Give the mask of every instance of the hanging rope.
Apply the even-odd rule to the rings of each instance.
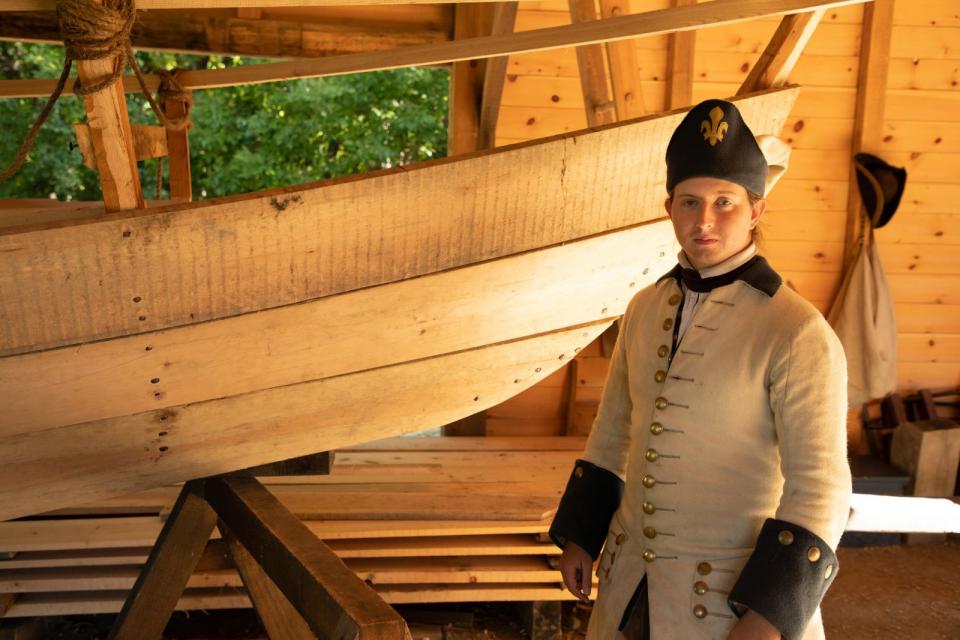
[[[81,86],[78,77],[74,86],[75,95],[82,96],[95,94],[109,87],[122,76],[127,66],[132,68],[142,91],[161,124],[170,129],[181,130],[190,126],[188,116],[171,121],[164,114],[151,94],[134,55],[131,39],[131,34],[136,18],[135,0],[108,0],[103,4],[89,0],[58,0],[56,10],[61,36],[64,42],[65,54],[63,69],[55,89],[24,139],[15,158],[0,175],[0,183],[4,182],[18,171],[28,155],[41,128],[61,94],[69,77],[74,60],[97,60],[116,56],[114,69],[110,76],[90,86]]]

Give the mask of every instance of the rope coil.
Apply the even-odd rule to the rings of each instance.
[[[192,104],[192,96],[176,79],[177,72],[160,71],[161,81],[158,99],[174,98],[183,101],[186,106],[186,116],[174,119],[167,118],[147,87],[145,78],[135,58],[131,37],[136,20],[136,8],[134,0],[105,0],[102,4],[93,0],[57,0],[56,11],[61,36],[64,42],[65,54],[63,69],[53,92],[25,137],[13,161],[0,175],[0,183],[5,182],[20,169],[33,145],[40,129],[62,93],[70,74],[74,60],[99,60],[116,56],[112,75],[92,85],[82,86],[78,77],[74,85],[74,93],[80,97],[95,94],[108,88],[121,77],[128,66],[132,69],[143,93],[160,123],[168,129],[180,131],[190,127],[189,109]]]

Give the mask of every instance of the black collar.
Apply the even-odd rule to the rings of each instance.
[[[669,278],[675,279],[678,285],[682,283],[691,290],[698,292],[709,292],[715,288],[725,286],[737,280],[741,280],[753,288],[772,298],[782,284],[782,278],[769,264],[762,256],[754,256],[744,264],[726,273],[714,277],[704,278],[694,269],[685,269],[678,264],[670,271],[658,279],[658,283]]]

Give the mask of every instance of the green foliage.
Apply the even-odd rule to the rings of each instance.
[[[439,157],[446,154],[447,70],[417,68],[199,91],[195,92],[190,143],[194,198],[207,198],[342,176]],[[62,200],[95,200],[101,197],[96,173],[83,166],[71,125],[85,121],[82,103],[75,97],[63,97],[59,101],[40,134],[26,165],[5,184],[0,184],[0,197],[55,197]],[[0,78],[58,77],[63,61],[62,47],[16,43],[0,43]],[[13,158],[22,139],[44,104],[40,99],[0,100],[0,162],[4,167]],[[145,72],[157,68],[220,68],[259,61],[229,57],[176,55],[138,52],[138,59]],[[133,123],[157,123],[142,95],[127,95],[130,118]],[[141,180],[147,198],[154,197],[156,160],[141,165]]]

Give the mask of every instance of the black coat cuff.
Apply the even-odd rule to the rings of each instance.
[[[556,545],[563,548],[568,541],[572,541],[589,553],[594,560],[599,556],[608,531],[610,521],[620,504],[624,483],[614,473],[583,460],[577,460],[549,531],[549,535]]]
[[[805,528],[783,520],[766,519],[752,554],[731,591],[728,602],[732,610],[739,616],[743,616],[748,609],[757,612],[778,629],[784,640],[796,640],[800,638],[838,570],[838,563],[835,553],[820,537]]]

